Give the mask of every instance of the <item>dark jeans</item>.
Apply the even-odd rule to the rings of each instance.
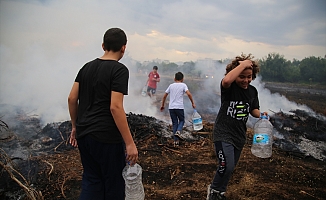
[[[125,159],[124,147],[123,143],[116,144],[112,144],[102,143],[95,140],[90,136],[86,135],[85,137],[78,139],[78,146],[80,153],[82,164],[84,169],[82,179],[82,189],[81,194],[79,199],[82,200],[125,200],[125,184],[124,180],[122,176],[122,170],[126,164]]]
[[[218,141],[213,143],[215,144],[214,145],[216,154],[219,164],[212,183],[211,188],[221,192],[225,192],[229,181],[232,174],[236,165],[238,162],[241,154],[241,150],[236,149],[232,144],[224,142]]]
[[[184,123],[185,123],[184,118],[184,109],[169,109],[170,116],[172,121],[173,131],[173,135],[177,132],[175,131],[182,131]],[[174,140],[178,140],[178,138],[174,136]]]

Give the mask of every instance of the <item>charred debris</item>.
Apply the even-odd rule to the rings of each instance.
[[[74,148],[68,144],[71,128],[70,121],[54,123],[50,123],[42,128],[40,119],[34,116],[20,114],[10,119],[6,118],[10,123],[0,118],[0,178],[0,196],[5,193],[10,195],[13,199],[18,198],[23,195],[27,195],[36,199],[42,199],[42,194],[33,189],[33,184],[37,184],[37,181],[49,175],[53,166],[49,163],[41,159],[41,155],[59,154]],[[314,115],[308,112],[300,110],[294,110],[289,113],[279,112],[275,112],[271,117],[271,122],[274,126],[274,146],[281,150],[302,158],[309,157],[323,161],[326,161],[326,122],[325,117]],[[152,117],[140,114],[128,113],[127,118],[131,132],[136,143],[147,143],[149,144],[138,151],[148,151],[160,153],[163,151],[172,151],[179,154],[178,149],[174,149],[171,140],[172,133],[170,124]],[[213,124],[208,122],[204,121],[204,128],[199,132],[193,132],[191,127],[185,127],[183,132],[184,140],[188,142],[199,141],[203,138],[210,137],[213,129]],[[212,116],[201,115],[204,119]],[[24,177],[29,177],[27,181]]]
[[[36,156],[62,152],[74,148],[68,144],[71,127],[70,121],[51,123],[47,124],[44,128],[41,127],[40,119],[34,116],[29,116],[21,114],[8,120],[17,122],[13,125],[9,125],[13,123],[8,123],[0,117],[0,147],[13,159],[25,160],[31,157]],[[324,116],[320,116],[301,110],[294,110],[289,113],[279,112],[274,112],[270,120],[274,127],[274,144],[278,147],[289,152],[295,152],[300,154],[309,155],[300,145],[304,141],[311,141],[311,143],[319,143],[324,144],[326,141],[326,121]],[[167,144],[172,135],[172,129],[170,124],[150,116],[140,114],[128,113],[127,116],[128,123],[135,142],[140,142],[148,139],[154,136],[158,138],[158,144],[161,145]],[[213,124],[204,120],[204,128],[199,132],[194,132],[191,127],[185,127],[183,133],[184,139],[188,141],[200,140],[201,137],[208,137],[212,132]],[[321,152],[320,157],[325,157],[326,152]],[[205,119],[207,115],[203,114],[202,117]]]
[[[7,120],[16,122],[11,125],[0,118],[0,172],[0,197],[4,194],[6,198],[13,199],[17,199],[24,195],[28,195],[33,199],[41,199],[42,195],[33,190],[33,185],[37,184],[38,180],[43,179],[48,176],[53,168],[52,164],[42,159],[42,156],[53,154],[61,154],[74,148],[68,143],[71,129],[71,124],[69,120],[61,123],[50,123],[42,128],[40,119],[34,116],[23,115],[21,114]],[[147,116],[140,114],[128,113],[127,116],[128,123],[135,142],[138,143],[147,140],[152,140],[156,142],[139,151],[149,151],[160,152],[164,150],[177,151],[169,147],[168,141],[171,136],[170,125],[153,117]],[[199,137],[185,137],[184,139],[189,141],[201,139]],[[185,130],[184,135],[192,135]],[[28,181],[24,178],[28,176]]]
[[[287,152],[290,154],[301,157],[312,157],[322,161],[326,161],[326,117],[312,113],[302,110],[296,109],[298,110],[293,110],[288,113],[281,112],[274,112],[274,113],[270,120],[274,127],[274,145],[278,147],[282,150]]]

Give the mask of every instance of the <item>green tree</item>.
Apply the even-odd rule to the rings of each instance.
[[[305,58],[301,61],[300,66],[301,77],[302,81],[307,82],[321,82],[325,83],[326,81],[325,79],[326,75],[326,59],[324,58],[312,56],[311,57]]]
[[[301,75],[300,74],[300,68],[299,66],[292,63],[290,65],[285,68],[284,69],[284,74],[286,78],[285,81],[288,82],[299,82],[300,80]]]
[[[191,75],[195,75],[195,77],[198,73],[199,72],[195,71],[195,63],[191,61],[192,62],[184,62],[183,65],[180,66],[179,71],[180,71],[185,74]]]
[[[162,63],[162,68],[161,70],[162,74],[169,75],[174,74],[172,73],[176,73],[178,66],[177,64],[172,62],[173,63]]]
[[[284,56],[277,53],[271,53],[265,58],[263,58],[260,62],[261,69],[260,74],[261,75],[263,80],[272,81],[277,81],[284,82],[287,80],[287,76],[289,71],[290,70],[286,68],[290,68],[291,62],[285,59]]]

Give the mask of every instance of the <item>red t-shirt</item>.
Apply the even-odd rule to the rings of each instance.
[[[149,78],[148,86],[155,89],[157,88],[157,83],[154,79],[153,81],[153,78],[160,78],[159,74],[157,73],[154,74],[153,72],[154,71],[150,72],[148,76]]]

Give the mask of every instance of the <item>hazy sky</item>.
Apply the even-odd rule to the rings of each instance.
[[[0,103],[10,103],[29,106],[53,115],[51,119],[66,119],[68,115],[66,103],[67,96],[79,68],[86,62],[102,55],[101,43],[104,32],[111,27],[119,27],[126,31],[128,39],[126,59],[130,60],[145,61],[156,59],[175,61],[194,61],[207,58],[216,59],[232,58],[242,53],[251,53],[257,58],[262,58],[271,53],[275,52],[285,56],[288,60],[305,58],[311,56],[326,56],[326,0],[320,0],[248,0],[244,1],[228,0],[166,0],[162,1],[148,0],[121,0],[117,1],[103,0],[94,0],[90,1],[80,0],[63,1],[53,0],[0,0]]]

